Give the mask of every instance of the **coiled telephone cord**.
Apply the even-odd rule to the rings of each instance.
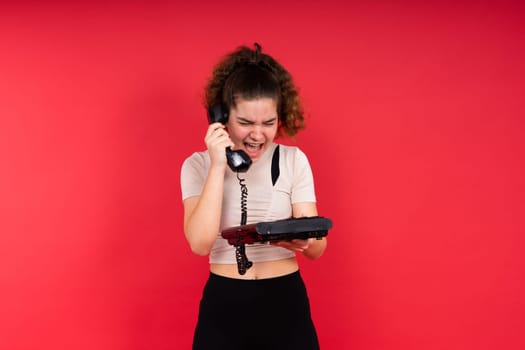
[[[235,254],[237,263],[238,271],[240,275],[244,275],[246,272],[253,264],[252,262],[247,259],[245,248],[245,244],[236,244]],[[247,201],[248,191],[247,187],[245,183],[245,179],[239,177],[239,173],[237,173],[237,179],[238,179],[241,191],[241,225],[246,225],[247,219]]]

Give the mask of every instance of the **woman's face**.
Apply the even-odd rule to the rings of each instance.
[[[270,98],[258,98],[260,99],[248,100],[242,99],[238,100],[235,108],[231,108],[227,125],[229,135],[234,144],[234,149],[243,149],[250,157],[254,161],[258,160],[271,144],[276,136],[278,128],[278,118],[276,102]]]

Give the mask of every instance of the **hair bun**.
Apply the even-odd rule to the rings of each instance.
[[[260,56],[262,48],[261,47],[259,43],[255,42],[254,44],[255,48],[254,57],[254,63],[258,63],[260,60]]]

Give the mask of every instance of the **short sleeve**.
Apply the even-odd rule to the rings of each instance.
[[[291,198],[291,203],[310,202],[316,202],[313,174],[307,156],[300,149],[296,148],[293,165],[293,174]]]
[[[209,166],[209,158],[206,152],[196,152],[185,160],[181,168],[181,178],[180,176],[182,197],[183,200],[190,197],[200,195],[202,191]]]

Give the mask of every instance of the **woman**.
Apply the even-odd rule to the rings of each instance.
[[[273,140],[279,136],[294,136],[304,125],[302,109],[296,88],[290,75],[282,65],[269,55],[262,53],[259,45],[255,43],[255,48],[241,47],[226,56],[216,65],[205,89],[205,108],[221,105],[226,109],[227,121],[210,123],[204,139],[208,151],[194,153],[182,165],[181,182],[184,205],[184,231],[191,250],[198,255],[209,255],[210,275],[203,292],[197,325],[194,336],[193,349],[319,349],[315,328],[311,319],[308,299],[296,258],[297,253],[312,259],[320,258],[326,247],[326,238],[275,242],[270,245],[256,243],[246,245],[246,257],[254,263],[241,271],[236,259],[236,248],[221,237],[220,232],[226,228],[243,224],[243,212],[247,224],[285,219],[293,217],[318,216],[312,172],[305,154],[296,147],[277,145]],[[253,163],[245,173],[236,172],[228,167],[225,151],[228,147],[246,152]],[[278,170],[276,177],[275,171],[276,161]]]

